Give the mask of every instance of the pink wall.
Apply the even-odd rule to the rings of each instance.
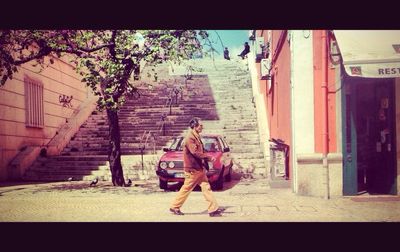
[[[313,30],[313,51],[314,73],[314,100],[315,108],[314,106],[315,124],[315,153],[322,153],[322,127],[323,113],[321,103],[322,105],[322,93],[321,89],[322,77],[322,44],[321,40],[322,32],[326,32],[319,30]],[[328,128],[329,144],[328,148],[329,152],[336,152],[337,148],[336,115],[336,95],[335,88],[336,90],[335,79],[335,70],[329,67],[329,60],[328,63]]]
[[[270,138],[278,138],[284,140],[285,144],[291,146],[291,101],[290,96],[291,92],[290,85],[290,48],[287,40],[287,36],[283,36],[283,45],[280,50],[279,54],[271,70],[273,74],[272,90],[268,93],[267,98],[268,118],[270,126]],[[272,34],[271,57],[274,58],[280,36],[285,32],[281,30],[273,30]],[[292,178],[292,154],[290,151],[289,162],[289,178]]]
[[[266,80],[260,80],[260,88],[259,92],[265,95],[266,101],[266,106],[270,135],[271,138],[278,138],[284,140],[291,148],[291,98],[290,77],[291,68],[290,48],[286,36],[283,37],[282,46],[276,59],[273,63],[271,73],[273,74],[272,89],[268,93]],[[314,72],[314,85],[315,143],[315,153],[322,153],[322,121],[323,117],[322,102],[322,92],[321,88],[322,80],[322,52],[321,31],[313,31],[313,50]],[[328,122],[329,152],[337,152],[336,114],[336,100],[335,69],[329,67],[330,63],[328,60]],[[274,60],[274,56],[277,52],[279,39],[285,31],[281,30],[272,30],[271,34],[272,38],[272,43],[270,46],[270,57]],[[257,30],[257,36],[263,36],[266,42],[268,40],[268,34],[267,30]],[[289,172],[289,178],[292,178],[292,165],[293,159],[292,154],[290,151]],[[256,63],[257,72],[260,77],[260,64]]]
[[[85,84],[81,82],[81,76],[77,75],[72,67],[65,61],[55,59],[55,63],[41,71],[39,67],[33,67],[30,62],[22,65],[17,73],[12,80],[7,81],[3,87],[0,87],[0,180],[5,180],[8,176],[7,166],[23,146],[40,146],[48,143],[55,134],[60,128],[72,115],[88,97],[88,93]],[[43,84],[44,114],[44,128],[34,128],[26,127],[25,122],[25,98],[24,77],[27,76]],[[59,94],[64,95],[73,96],[71,103],[73,108],[64,107],[59,102]]]

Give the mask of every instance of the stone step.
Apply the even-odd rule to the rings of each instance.
[[[102,175],[110,173],[110,170],[78,170],[67,169],[63,170],[31,170],[27,172],[26,176],[28,177],[34,175],[39,175],[40,177],[45,176],[55,176],[53,177],[60,176],[67,176],[67,178],[72,176],[76,177],[81,176],[93,175],[94,176],[102,176]]]
[[[63,160],[61,163],[60,160],[54,159],[50,159],[46,161],[36,161],[36,165],[37,167],[44,166],[55,166],[62,167],[69,166],[84,167],[89,166],[89,167],[109,165],[109,162],[105,160],[67,160],[69,161]]]
[[[231,148],[231,151],[232,155],[236,155],[240,154],[238,155],[249,153],[258,154],[262,154],[262,152],[258,149],[253,151],[249,149],[243,149],[245,150],[239,149],[235,149]]]
[[[234,153],[232,153],[232,156],[234,160],[241,162],[252,162],[260,164],[264,164],[264,158],[250,158],[246,156],[240,156],[240,157]],[[260,156],[262,156],[261,154]]]
[[[73,140],[68,143],[67,148],[76,148],[97,147],[109,147],[109,139],[88,138],[83,140]],[[227,137],[226,135],[222,134],[221,135],[225,136],[225,139],[230,147],[235,147],[241,148],[242,146],[258,148],[260,147],[258,137],[251,138],[247,138],[236,136],[231,136]],[[134,138],[128,138],[126,137],[121,139],[121,146],[138,146],[141,144],[145,143],[149,144],[153,144],[154,142],[153,138],[150,137],[147,142],[141,141],[141,137],[138,136]],[[156,146],[162,146],[166,143],[170,141],[175,137],[172,136],[162,137],[155,137]]]
[[[231,153],[235,154],[238,153],[262,153],[259,147],[258,148],[252,147],[254,148],[248,147],[235,147],[229,146],[231,151]]]
[[[108,161],[108,156],[106,155],[84,155],[80,154],[82,155],[77,155],[73,157],[65,156],[57,156],[49,157],[48,160],[60,161],[64,162],[73,161]],[[39,159],[36,161],[41,161],[44,159]]]
[[[107,155],[108,151],[106,150],[90,150],[92,151],[86,150],[82,150],[84,151],[77,152],[63,151],[61,155],[66,156],[78,156],[83,154],[88,155]],[[141,150],[137,149],[124,149],[122,150],[121,151],[121,155],[139,155],[141,154]],[[154,150],[150,149],[146,149],[144,153],[147,154],[152,154]],[[158,151],[157,148],[156,151]]]
[[[70,177],[71,179],[71,175],[67,175],[65,174],[61,175],[57,175],[37,174],[30,174],[32,175],[27,175],[22,178],[26,181],[39,181],[54,182],[58,182],[67,181]],[[79,176],[75,175],[73,181],[91,181],[97,178],[101,181],[110,181],[109,177],[111,177],[111,175],[104,175],[104,174],[99,176],[97,175],[81,175]]]
[[[99,140],[102,144],[103,142],[103,141],[108,143],[109,139],[108,136],[103,138],[104,137],[84,136],[78,136],[71,140],[70,143],[74,141],[78,143],[82,142],[87,143],[87,142],[92,143],[98,143]],[[134,136],[121,136],[121,142],[140,142],[143,135],[143,132],[142,134],[138,134]],[[157,141],[163,142],[167,141],[171,139],[172,135],[163,136],[161,135],[157,135],[156,137]]]
[[[255,153],[240,153],[234,152],[236,153],[230,152],[232,153],[232,157],[234,158],[243,159],[262,159],[264,158],[263,153],[259,152]]]
[[[30,171],[41,172],[53,172],[58,173],[56,172],[61,172],[66,173],[64,172],[85,173],[89,173],[93,171],[109,171],[109,165],[93,166],[79,166],[75,164],[71,163],[71,164],[62,165],[58,164],[46,164],[45,166],[37,165],[32,166]]]
[[[152,125],[154,126],[143,127],[145,128],[139,127],[141,128],[131,127],[120,127],[120,131],[121,135],[126,137],[129,136],[134,136],[141,133],[142,135],[145,130],[147,131],[150,130],[154,132],[156,132],[160,131],[161,127],[161,125]],[[88,134],[94,135],[105,136],[106,132],[108,132],[109,129],[84,128],[81,128],[79,131],[76,136],[82,136]],[[172,126],[167,124],[166,126],[170,126],[166,128],[169,132],[173,133],[182,131],[183,130],[179,127],[176,128]],[[185,129],[189,128],[186,125]],[[98,133],[102,131],[102,134]],[[139,132],[140,133],[135,133],[135,132]]]

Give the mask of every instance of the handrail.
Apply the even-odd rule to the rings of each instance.
[[[163,136],[165,136],[165,120],[167,116],[168,115],[164,114],[161,116],[161,121],[162,121],[160,125],[160,129],[159,127],[158,132],[163,132]]]
[[[154,134],[150,129],[149,131],[145,130],[141,138],[140,143],[141,156],[142,168],[142,173],[144,170],[144,158],[143,160],[144,152],[145,148],[146,150],[146,145],[148,141],[150,136],[154,137],[153,138],[153,154],[155,154],[155,139],[156,139]]]
[[[169,107],[169,115],[172,115],[172,96],[169,96],[167,100],[166,105],[165,107]]]
[[[153,145],[154,145],[156,137],[155,136],[154,131],[153,133],[150,129],[149,131],[145,130],[142,136],[140,143],[140,148],[144,150],[145,149],[151,135],[153,139]]]

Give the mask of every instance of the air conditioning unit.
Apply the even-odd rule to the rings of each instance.
[[[261,80],[269,80],[270,78],[271,61],[270,59],[261,59],[260,64],[261,72]]]
[[[260,62],[261,59],[265,58],[265,54],[264,56],[265,51],[264,38],[262,37],[257,37],[255,43],[255,54],[256,62]]]

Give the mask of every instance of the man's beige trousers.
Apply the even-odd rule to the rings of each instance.
[[[179,209],[184,203],[188,197],[190,193],[195,187],[198,183],[200,186],[203,194],[207,202],[209,202],[208,211],[209,213],[218,210],[218,205],[214,197],[204,169],[200,171],[194,170],[190,172],[184,172],[185,176],[184,184],[183,184],[174,201],[172,204],[171,208],[175,209]]]

